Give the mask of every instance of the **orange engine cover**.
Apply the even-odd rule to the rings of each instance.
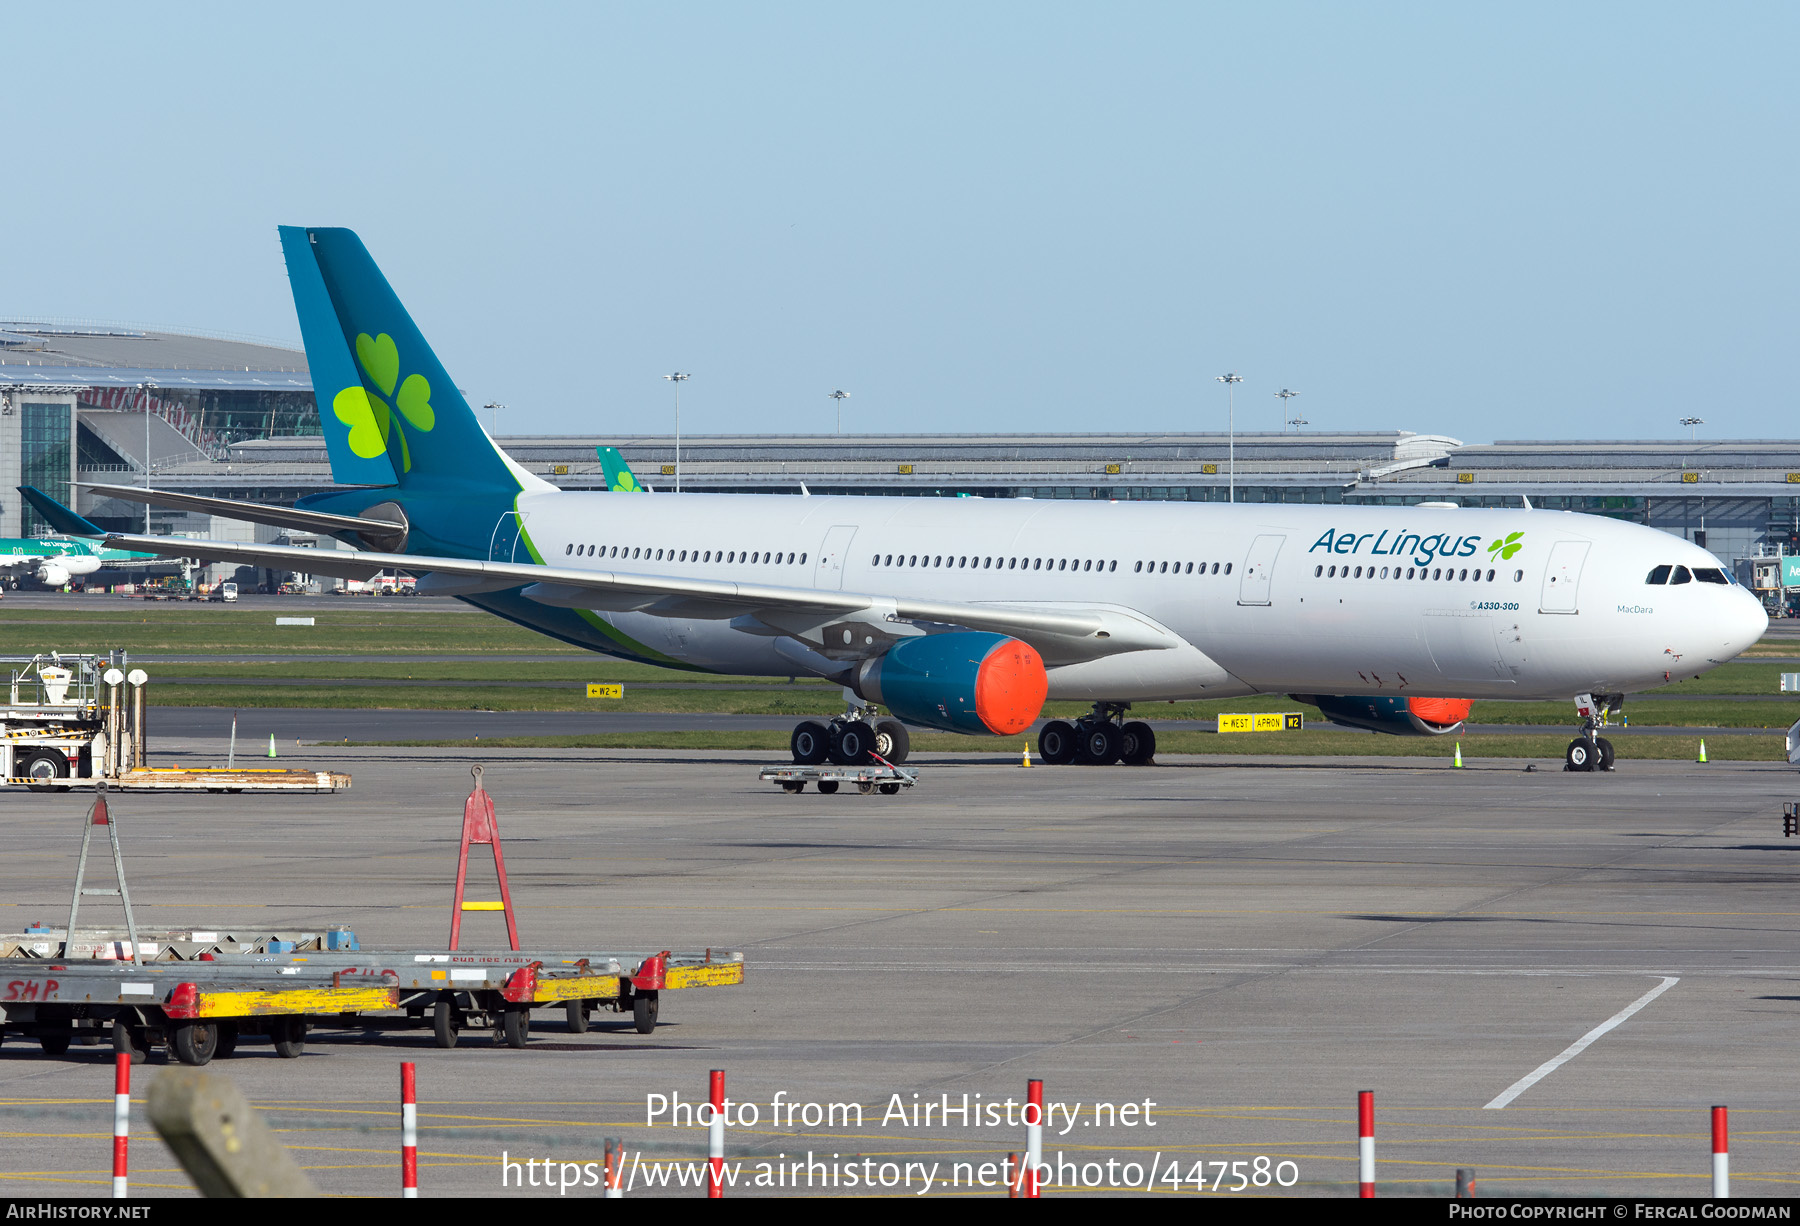
[[[1445,698],[1409,697],[1407,703],[1410,712],[1424,722],[1440,727],[1449,727],[1461,722],[1467,718],[1472,708],[1473,700]]]

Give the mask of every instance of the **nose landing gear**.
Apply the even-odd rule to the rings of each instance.
[[[1598,703],[1594,695],[1583,694],[1576,697],[1575,702],[1583,723],[1583,733],[1570,743],[1565,754],[1565,771],[1611,771],[1614,767],[1615,752],[1611,741],[1597,735],[1598,730],[1606,726],[1608,714],[1618,712],[1622,706],[1623,695],[1601,695]]]

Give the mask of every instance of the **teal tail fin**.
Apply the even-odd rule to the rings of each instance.
[[[101,538],[107,535],[106,531],[57,501],[34,486],[24,485],[17,488],[22,496],[56,532],[71,536]]]
[[[513,493],[521,489],[523,474],[495,446],[355,233],[342,228],[279,228],[335,482],[348,485],[397,485]]]
[[[603,469],[609,491],[614,492],[644,492],[644,488],[639,482],[617,448],[601,446],[596,448],[597,455]]]

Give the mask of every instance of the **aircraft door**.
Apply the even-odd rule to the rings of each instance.
[[[1539,613],[1578,614],[1578,588],[1582,569],[1591,544],[1585,541],[1562,541],[1556,543],[1552,548],[1543,583]]]
[[[528,549],[522,541],[522,528],[525,517],[516,512],[509,511],[502,514],[497,521],[491,538],[489,560],[500,562],[533,562]]]
[[[831,590],[841,589],[849,547],[857,529],[854,525],[839,525],[829,529],[818,551],[814,582],[816,588]]]
[[[1271,588],[1273,568],[1278,554],[1286,538],[1280,534],[1266,534],[1255,538],[1246,558],[1240,585],[1239,605],[1266,606],[1271,604]]]

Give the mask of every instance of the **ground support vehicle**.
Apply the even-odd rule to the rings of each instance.
[[[885,795],[897,794],[901,789],[916,786],[919,771],[915,769],[897,766],[873,754],[873,761],[866,765],[798,765],[767,768],[760,773],[759,780],[778,784],[789,793],[801,793],[808,783],[813,783],[822,794],[836,793],[841,785],[853,785],[865,796],[878,790]]]
[[[142,670],[130,669],[124,651],[105,655],[68,655],[52,652],[26,657],[0,657],[0,667],[9,668],[10,678],[0,713],[0,782],[41,792],[100,786],[119,791],[328,792],[350,788],[349,774],[293,768],[182,767],[152,768],[146,765],[146,677]]]
[[[559,1008],[570,1032],[585,1032],[595,1008],[631,1013],[640,1034],[654,1031],[662,991],[742,984],[743,955],[732,952],[630,954],[524,952],[343,951],[217,955],[201,961],[0,960],[0,1045],[15,1036],[35,1038],[45,1054],[62,1055],[73,1045],[107,1044],[141,1061],[163,1046],[183,1063],[198,1065],[234,1052],[241,1037],[266,1036],[283,1058],[299,1056],[311,1028],[359,1032],[433,1028],[440,1046],[455,1047],[463,1029],[491,1029],[496,1044],[525,1047],[533,1009]]]

